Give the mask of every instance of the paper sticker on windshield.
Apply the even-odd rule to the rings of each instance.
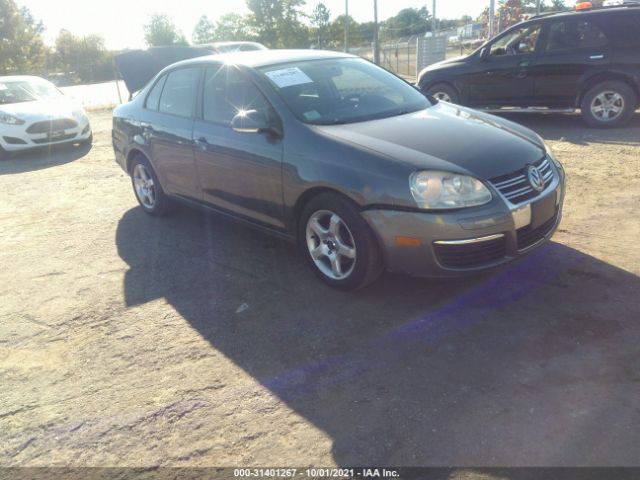
[[[264,73],[279,87],[282,88],[314,82],[302,71],[296,67],[290,67],[292,68],[280,69]]]
[[[0,84],[0,90],[7,90],[8,88],[5,84],[1,83]]]

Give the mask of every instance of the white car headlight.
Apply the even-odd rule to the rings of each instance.
[[[5,113],[0,112],[0,124],[17,125],[22,125],[26,122],[12,115]]]
[[[480,181],[472,177],[453,173],[438,171],[417,171],[410,176],[410,186],[411,192],[419,208],[430,209],[451,209],[483,205],[491,201],[492,195],[488,188]]]

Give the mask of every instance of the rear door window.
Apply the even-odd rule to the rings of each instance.
[[[160,112],[183,117],[189,117],[193,116],[198,84],[201,70],[200,67],[190,67],[172,71],[168,75],[160,98],[159,107]]]
[[[608,41],[607,37],[601,28],[593,22],[584,20],[565,20],[552,23],[550,26],[546,46],[546,52],[565,52],[569,51],[603,47],[607,45]]]

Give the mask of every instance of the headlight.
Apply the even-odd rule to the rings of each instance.
[[[410,190],[419,208],[428,209],[451,209],[476,206],[488,203],[492,198],[491,193],[482,182],[470,176],[438,171],[420,171],[413,173],[410,177]]]
[[[84,111],[82,110],[74,110],[73,113],[73,115],[76,119],[81,121],[85,119],[86,117],[86,115]]]
[[[561,171],[563,171],[563,167],[561,163],[559,162],[552,149],[547,143],[543,142],[546,153],[548,158],[550,158],[556,167]]]
[[[25,123],[26,122],[14,116],[4,113],[0,113],[0,124],[17,125],[21,125]]]

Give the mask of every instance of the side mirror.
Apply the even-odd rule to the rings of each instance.
[[[249,110],[245,111],[242,111],[234,116],[231,122],[231,126],[234,131],[245,133],[259,133],[270,129],[270,125],[266,115],[256,110]]]
[[[481,60],[485,60],[489,57],[490,53],[490,51],[489,47],[483,47],[480,52],[479,57]]]

